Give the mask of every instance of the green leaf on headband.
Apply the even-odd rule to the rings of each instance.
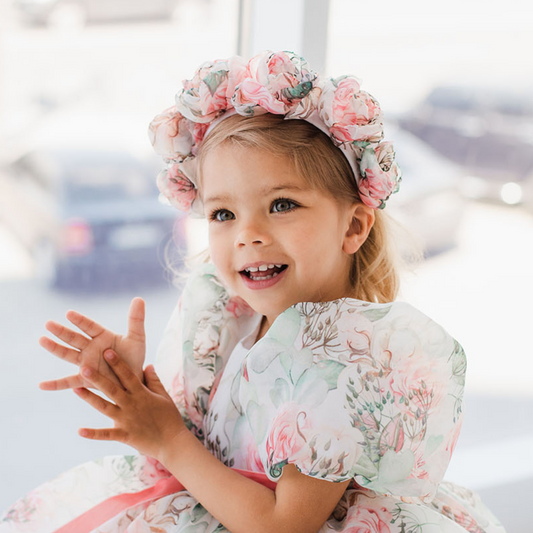
[[[211,72],[202,80],[208,86],[211,96],[213,96],[220,85],[227,77],[228,72],[223,70],[219,71]]]
[[[305,97],[311,91],[313,86],[312,82],[308,81],[307,82],[303,82],[294,87],[288,88],[289,87],[282,89],[282,96],[289,100],[297,99],[301,99]]]

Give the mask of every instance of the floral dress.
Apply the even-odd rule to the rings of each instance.
[[[505,529],[475,493],[443,479],[463,422],[462,401],[467,363],[462,347],[438,324],[408,304],[399,302],[381,304],[346,298],[323,303],[298,302],[279,315],[264,337],[255,343],[262,317],[237,296],[231,296],[218,278],[214,266],[206,263],[191,274],[159,346],[157,369],[190,429],[224,465],[264,477],[274,488],[285,464],[293,463],[303,474],[332,482],[352,481],[320,532],[375,533],[505,533]],[[228,531],[157,461],[142,455],[108,457],[73,468],[17,501],[0,519],[0,532],[78,533],[161,532],[208,533]]]

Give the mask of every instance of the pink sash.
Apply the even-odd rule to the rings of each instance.
[[[152,487],[136,493],[126,493],[115,496],[108,499],[95,506],[55,531],[54,533],[89,533],[118,514],[142,503],[153,501],[160,498],[186,489],[176,478],[172,477],[160,480]],[[274,491],[277,484],[272,481],[263,473],[244,470],[233,468],[236,472],[261,484]]]

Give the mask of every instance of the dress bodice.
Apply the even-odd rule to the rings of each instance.
[[[205,445],[218,458],[228,466],[250,470],[263,471],[255,443],[237,394],[242,364],[248,352],[255,342],[260,329],[262,316],[256,313],[248,325],[244,336],[236,345],[232,352],[224,369],[215,381],[209,397],[208,407],[204,422]]]

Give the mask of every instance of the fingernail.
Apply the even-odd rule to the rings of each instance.
[[[89,377],[92,375],[92,370],[89,368],[86,367],[81,370],[81,371],[84,376]]]
[[[111,361],[115,359],[116,357],[115,353],[111,351],[106,351],[105,353],[104,351],[104,356],[106,359]]]
[[[84,429],[80,429],[79,431],[79,435],[84,437],[87,436],[88,436],[88,431]]]

